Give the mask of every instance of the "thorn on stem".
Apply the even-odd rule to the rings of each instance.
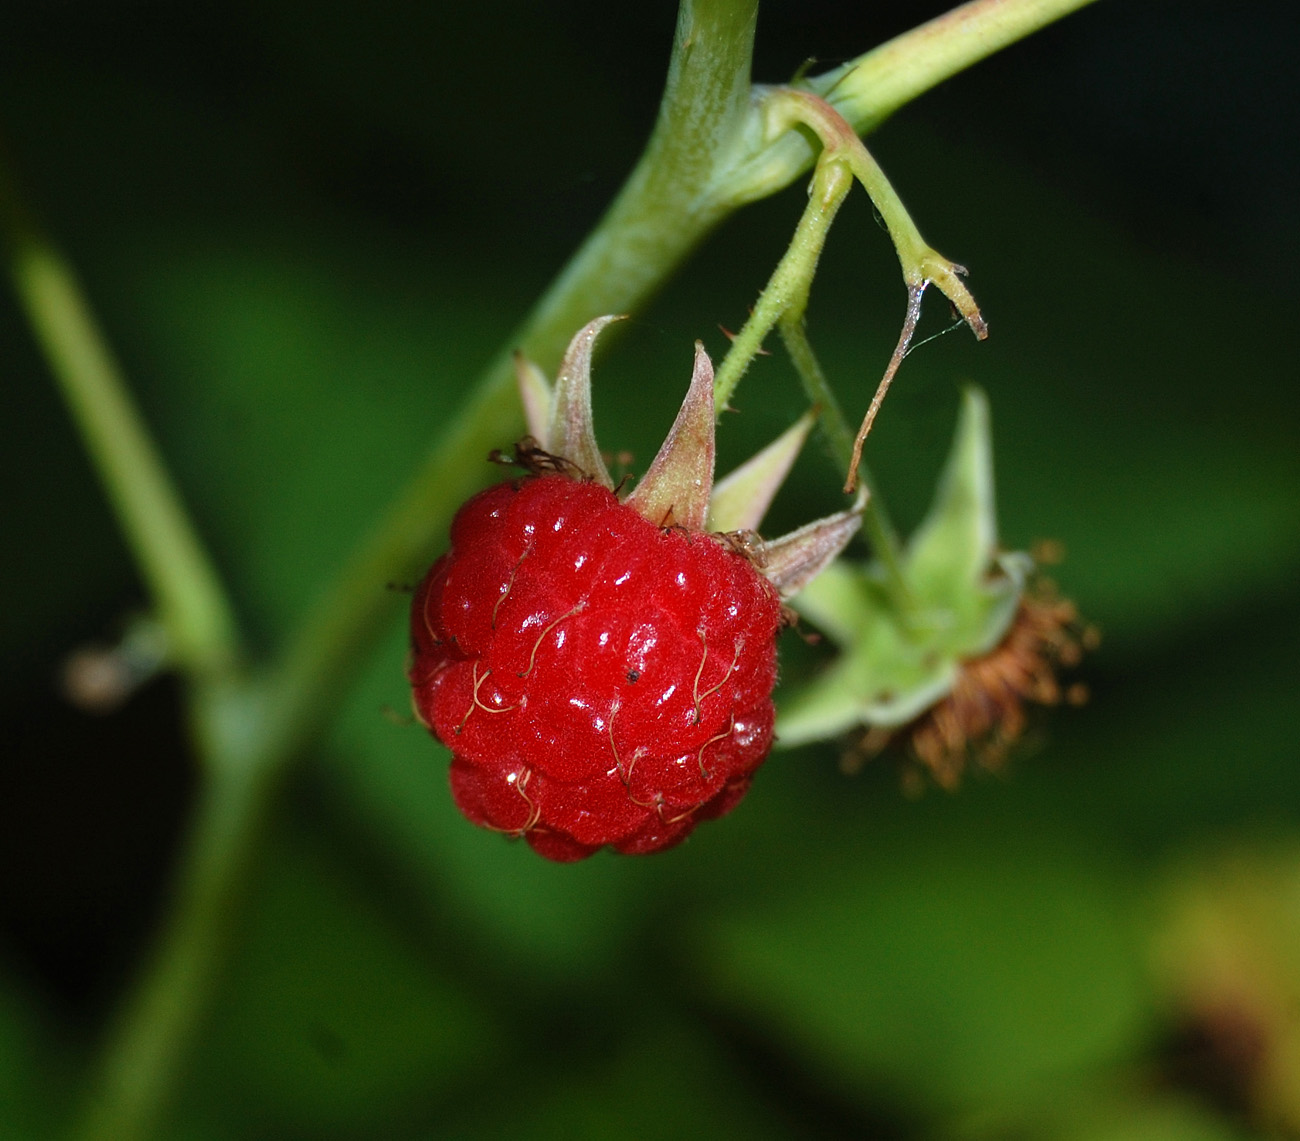
[[[730,330],[719,323],[719,329],[729,342],[734,343],[739,334]],[[771,356],[771,352],[765,349],[760,346],[754,350],[754,356]]]

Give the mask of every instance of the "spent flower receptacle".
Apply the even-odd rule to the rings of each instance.
[[[1096,634],[1080,623],[1076,609],[1038,577],[1033,559],[1027,553],[1003,551],[998,545],[988,405],[982,392],[966,390],[954,442],[931,509],[906,546],[900,564],[906,593],[888,590],[880,563],[837,563],[793,600],[793,605],[840,647],[840,654],[824,674],[783,704],[777,730],[784,746],[835,738],[860,730],[855,756],[870,755],[894,740],[906,740],[911,754],[941,785],[953,787],[971,756],[992,769],[1026,727],[1026,705],[1078,700],[1081,690],[1058,683],[1057,669],[1074,665]]]

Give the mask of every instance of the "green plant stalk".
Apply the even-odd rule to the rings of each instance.
[[[478,458],[482,432],[497,439],[520,421],[505,353],[483,375],[450,431],[436,443],[424,467],[308,616],[276,667],[260,680],[266,718],[237,718],[245,732],[261,734],[260,746],[206,746],[222,777],[202,795],[168,928],[106,1046],[100,1097],[87,1124],[90,1135],[140,1138],[163,1117],[204,1003],[213,988],[220,950],[205,938],[228,923],[259,824],[288,763],[307,744],[359,662],[386,613],[383,584],[410,573],[444,533],[461,488],[442,476]],[[783,188],[809,166],[816,152],[796,132],[754,147],[747,74],[757,0],[683,0],[669,81],[658,124],[645,155],[610,211],[544,297],[512,344],[545,365],[556,361],[573,330],[598,313],[633,309],[658,287],[714,226],[740,205]],[[177,641],[178,664],[196,681],[228,670],[236,641],[229,607],[137,415],[113,408],[125,392],[70,272],[32,271],[17,247],[14,258],[15,281],[35,327],[50,316],[50,297],[62,314],[40,341],[67,391],[115,389],[119,399],[78,399],[74,408],[114,505]],[[827,93],[859,132],[871,129],[909,99],[992,52],[1090,0],[980,0],[871,52],[809,87]]]
[[[911,289],[922,289],[930,282],[938,285],[980,337],[985,333],[983,323],[973,299],[960,279],[962,270],[928,245],[882,169],[864,145],[854,129],[831,104],[817,96],[790,89],[775,89],[764,102],[772,130],[782,134],[795,124],[807,125],[823,144],[822,161],[835,160],[844,164],[866,190],[888,231],[901,265],[905,283]]]
[[[822,144],[818,171],[830,164],[841,164],[863,185],[886,226],[898,256],[909,298],[900,338],[852,444],[844,490],[852,493],[858,481],[862,448],[891,383],[907,353],[920,318],[923,295],[928,286],[935,283],[955,307],[978,339],[985,339],[989,332],[978,306],[961,279],[966,270],[927,245],[890,182],[849,123],[824,98],[790,88],[772,89],[763,102],[766,132],[779,138],[797,124],[812,131]],[[906,597],[896,591],[899,601]],[[903,586],[900,577],[894,586]]]
[[[875,48],[822,75],[808,78],[796,86],[825,98],[859,135],[868,135],[904,105],[973,64],[1089,4],[1095,0],[972,0]],[[819,150],[812,140],[794,131],[769,142],[756,128],[728,168],[720,171],[711,193],[733,208],[774,194],[811,166]]]
[[[230,672],[238,660],[238,638],[232,609],[217,572],[185,510],[160,454],[130,396],[123,377],[70,266],[43,235],[22,204],[10,175],[0,168],[0,222],[8,239],[8,265],[14,289],[78,428],[146,582],[168,641],[169,660],[193,677],[217,678]]]
[[[809,201],[800,218],[789,246],[769,278],[744,325],[732,339],[730,348],[715,373],[714,394],[717,408],[724,409],[749,366],[762,348],[763,341],[785,313],[802,300],[804,304],[831,226],[853,182],[851,173],[844,164],[829,162],[818,165],[809,190]]]
[[[943,80],[1089,4],[1095,0],[971,0],[807,83],[810,90],[822,95],[862,134],[870,133],[897,110]]]
[[[78,1127],[78,1135],[86,1141],[118,1141],[122,1138],[147,1138],[159,1133],[183,1073],[196,1021],[209,1009],[241,910],[243,894],[271,814],[277,771],[266,748],[243,748],[244,739],[257,736],[258,718],[249,714],[249,691],[206,687],[200,703],[201,740],[215,730],[225,741],[207,741],[208,754],[216,761],[198,791],[198,798],[175,878],[175,892],[165,926],[144,967],[138,987],[110,1025]]]

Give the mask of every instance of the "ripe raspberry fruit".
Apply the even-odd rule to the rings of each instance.
[[[700,820],[722,816],[739,802],[773,741],[776,635],[783,624],[783,602],[835,556],[857,528],[861,508],[833,516],[769,544],[751,534],[807,431],[802,424],[713,490],[712,365],[698,346],[692,388],[667,442],[636,489],[620,501],[600,457],[590,425],[589,371],[592,342],[608,318],[584,328],[569,348],[554,391],[527,365],[519,370],[531,426],[547,451],[526,441],[519,454],[532,473],[481,493],[462,506],[452,525],[450,550],[430,569],[413,599],[410,677],[417,715],[452,753],[451,788],[461,812],[480,826],[524,837],[539,854],[560,862],[582,859],[606,844],[625,854],[657,851],[683,840]]]
[[[544,856],[576,860],[609,843],[624,852],[648,852],[684,838],[698,819],[720,814],[738,801],[771,745],[777,633],[783,620],[777,590],[741,555],[710,535],[657,527],[599,485],[554,473],[494,487],[465,504],[452,527],[452,550],[435,565],[416,596],[413,613],[415,656],[411,674],[421,715],[453,752],[452,785],[458,805],[475,824],[523,834]]]

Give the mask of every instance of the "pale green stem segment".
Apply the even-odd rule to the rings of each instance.
[[[807,126],[816,134],[823,147],[820,163],[835,161],[843,163],[869,194],[887,228],[901,264],[905,283],[910,287],[921,287],[932,282],[946,294],[979,337],[987,335],[975,302],[960,279],[963,270],[941,255],[926,243],[882,169],[870,154],[852,126],[829,102],[815,95],[791,89],[775,89],[765,102],[770,136],[778,137],[798,125]]]
[[[0,169],[0,223],[8,240],[8,265],[14,289],[77,426],[151,594],[168,643],[168,658],[182,670],[199,677],[215,677],[235,666],[238,642],[232,610],[214,566],[197,534],[70,266],[43,236],[22,205],[7,173]]]
[[[1095,0],[973,0],[905,33],[827,73],[804,80],[798,87],[826,98],[860,136],[871,133],[901,107],[943,81],[1022,38],[1087,5]],[[730,167],[720,170],[712,193],[733,207],[765,197],[782,189],[812,164],[819,147],[802,134],[790,132],[772,142],[756,127]]]
[[[176,892],[166,923],[129,1000],[109,1026],[104,1047],[88,1088],[77,1135],[85,1141],[119,1141],[124,1138],[148,1138],[162,1132],[173,1096],[184,1076],[189,1046],[198,1021],[210,1008],[233,932],[240,920],[245,886],[259,850],[259,840],[270,816],[274,783],[280,776],[266,747],[274,744],[264,737],[254,749],[235,752],[230,739],[215,748],[225,760],[199,788],[194,817],[176,871]],[[214,706],[199,712],[203,723],[244,737],[257,735],[258,720],[246,707],[247,695],[234,691],[208,693],[204,701]]]
[[[875,48],[844,65],[809,81],[809,88],[826,97],[859,134],[869,133],[897,110],[945,79],[1095,1],[1091,0],[972,0]]]

